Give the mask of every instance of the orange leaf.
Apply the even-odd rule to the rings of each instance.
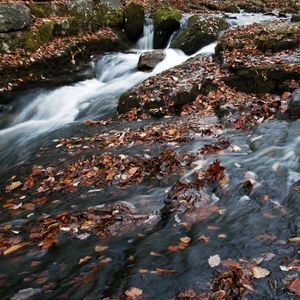
[[[156,272],[161,273],[176,273],[177,271],[173,269],[164,269],[156,268]]]

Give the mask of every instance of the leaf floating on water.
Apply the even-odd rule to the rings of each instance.
[[[178,247],[179,246],[174,245],[170,245],[168,248],[168,250],[175,252],[177,252],[179,250]]]
[[[291,283],[289,286],[289,289],[297,295],[300,295],[300,279],[298,278],[292,282]]]
[[[86,256],[84,257],[79,260],[79,264],[85,263],[86,262],[92,258],[91,256]]]
[[[125,292],[124,294],[130,299],[136,299],[143,294],[143,291],[141,289],[134,287],[132,287],[126,291]]]
[[[270,273],[270,271],[264,268],[261,268],[256,266],[252,268],[252,273],[254,277],[258,279],[267,277]]]
[[[161,273],[176,273],[177,271],[173,269],[164,269],[156,268],[156,272]]]
[[[11,253],[17,250],[30,244],[29,242],[24,242],[16,245],[14,245],[7,249],[3,252],[3,255],[6,255]]]
[[[12,184],[6,186],[5,189],[9,191],[11,191],[21,186],[22,184],[22,182],[18,181],[14,182],[10,183]]]
[[[213,255],[215,256],[210,256],[208,260],[208,262],[211,268],[212,267],[217,267],[221,262],[220,256],[218,255]]]
[[[95,252],[99,252],[97,253],[102,252],[108,249],[108,247],[106,246],[100,245],[96,245],[95,248]]]
[[[292,238],[289,238],[289,241],[292,242],[300,242],[300,237],[296,237]]]
[[[180,241],[183,243],[187,244],[191,242],[191,238],[187,236],[185,237],[180,238]]]

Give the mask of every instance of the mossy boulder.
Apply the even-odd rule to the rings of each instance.
[[[119,0],[95,0],[94,14],[92,22],[92,26],[93,30],[96,30],[100,28],[105,26],[116,27],[123,27],[124,23],[125,14],[124,12],[124,8]]]
[[[229,76],[221,79],[229,86],[234,87],[238,90],[248,93],[280,93],[286,90],[284,83],[286,81],[294,79],[295,80],[299,80],[300,76],[300,71],[295,70],[293,71],[286,70],[282,65],[277,65],[261,66],[257,66],[249,67],[243,66],[235,69],[233,74]]]
[[[240,3],[239,2],[239,7],[247,12],[252,13],[262,13],[266,11],[265,3],[259,0],[253,0],[251,1],[244,1]]]
[[[45,18],[51,16],[64,16],[68,14],[68,7],[67,5],[62,3],[48,2],[31,2],[26,4],[29,8],[32,15],[36,17]]]
[[[140,99],[137,93],[130,93],[124,92],[119,99],[118,105],[117,108],[118,113],[125,113],[133,109],[134,108],[139,108],[140,106]]]
[[[182,18],[182,13],[178,10],[171,7],[166,7],[168,8],[163,8],[155,12],[153,16],[154,24],[154,48],[161,49],[159,48],[164,48],[167,44],[169,39],[173,33],[174,32],[180,28],[180,21]]]
[[[30,12],[29,8],[25,5],[20,3],[0,3],[0,32],[4,33],[5,32],[9,32],[23,29],[28,26],[29,26],[30,22]]]
[[[300,22],[300,13],[298,14],[293,14],[291,20],[291,22]]]
[[[216,40],[220,32],[227,29],[229,26],[225,18],[221,17],[205,15],[194,15],[188,20],[188,24],[187,28],[183,30],[173,42],[171,46],[174,48],[178,48],[182,50],[189,55],[194,53],[203,47]]]
[[[225,4],[224,9],[222,9],[226,12],[231,13],[240,13],[240,9],[237,5],[229,3],[230,4]]]
[[[289,100],[288,109],[290,118],[295,119],[300,119],[300,89],[296,89],[293,93]]]
[[[62,19],[55,22],[53,26],[53,36],[55,37],[70,36],[79,34],[82,30],[81,23],[79,22],[81,21],[76,18],[72,18],[68,19]]]
[[[139,4],[132,2],[125,8],[125,31],[127,35],[127,37],[131,40],[137,40],[142,34],[145,21],[145,14],[143,6]]]

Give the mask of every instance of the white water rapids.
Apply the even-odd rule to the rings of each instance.
[[[152,72],[141,72],[137,70],[137,65],[139,57],[143,52],[153,49],[153,23],[148,19],[144,29],[144,35],[137,43],[136,48],[127,53],[117,53],[104,55],[100,61],[94,66],[96,74],[96,79],[87,80],[71,85],[61,87],[50,91],[44,90],[26,95],[25,104],[19,108],[15,115],[15,119],[11,122],[7,128],[0,130],[0,150],[4,159],[8,147],[17,148],[22,146],[43,133],[49,132],[78,120],[96,117],[100,117],[112,111],[116,108],[119,96],[126,91],[135,85],[150,77],[182,63],[191,57],[186,55],[180,50],[167,47],[165,50],[166,54],[166,58],[160,63],[155,68]],[[257,14],[253,15],[249,14],[241,15],[233,15],[234,19],[228,21],[233,25],[240,25],[271,20],[274,17]],[[192,56],[202,54],[213,54],[216,44],[215,42],[203,48]]]

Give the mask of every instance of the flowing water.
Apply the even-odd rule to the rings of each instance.
[[[179,220],[173,217],[157,224],[151,231],[138,230],[109,241],[105,256],[111,258],[112,262],[94,271],[96,261],[102,257],[102,253],[94,253],[94,247],[100,240],[91,236],[84,240],[68,237],[57,247],[53,247],[49,251],[25,252],[22,257],[11,255],[0,257],[0,283],[1,299],[8,299],[23,289],[24,293],[37,292],[31,299],[101,299],[108,297],[119,299],[120,294],[130,287],[140,287],[143,291],[143,299],[168,299],[187,289],[208,290],[207,282],[213,277],[213,271],[207,262],[210,256],[218,254],[223,259],[253,259],[268,253],[274,254],[274,259],[264,262],[264,267],[272,271],[269,277],[255,282],[255,293],[246,297],[250,299],[292,299],[279,279],[284,275],[278,266],[284,264],[284,257],[296,258],[295,248],[285,240],[296,235],[299,221],[299,192],[293,192],[293,185],[300,180],[300,121],[291,122],[276,120],[259,125],[250,132],[227,130],[219,134],[241,149],[237,152],[226,152],[220,157],[230,179],[227,194],[213,194],[212,199],[220,208],[220,213],[211,216],[186,228],[178,225]],[[116,109],[118,98],[125,91],[149,77],[181,63],[190,58],[181,51],[167,47],[165,60],[149,73],[138,72],[136,68],[140,54],[153,48],[153,25],[149,19],[144,30],[144,35],[137,44],[135,49],[125,53],[113,53],[105,55],[94,65],[96,78],[51,90],[41,90],[30,92],[16,101],[12,110],[14,118],[5,129],[0,130],[1,171],[5,180],[7,176],[23,172],[23,166],[41,163],[48,164],[59,159],[52,150],[41,157],[32,155],[39,147],[50,144],[52,138],[88,134],[82,124],[83,119],[97,118],[111,114]],[[43,213],[52,214],[69,210],[74,207],[81,208],[124,200],[134,205],[144,214],[158,215],[166,197],[166,193],[175,183],[178,177],[162,179],[159,183],[145,183],[136,188],[118,190],[115,194],[105,190],[90,194],[85,191],[65,196],[58,206],[48,205]],[[271,20],[271,15],[237,15],[230,21],[233,26]],[[2,221],[14,224],[25,220],[31,224],[41,213],[23,215],[16,219],[5,212],[0,214]],[[168,246],[176,244],[183,235],[193,238],[188,248],[180,252],[169,252]],[[250,192],[245,192],[241,184],[250,176],[256,187]],[[205,47],[195,54],[211,55],[216,47],[214,43]],[[189,144],[189,150],[198,149],[208,141],[200,139]],[[202,165],[206,166],[219,156],[202,157]],[[154,273],[155,268],[176,270],[176,273]],[[79,259],[91,255],[91,262],[78,265]],[[129,154],[139,153],[140,147],[127,149]],[[198,240],[199,236],[210,237],[209,243]],[[262,201],[267,194],[269,201]],[[141,274],[140,269],[149,271]],[[211,230],[209,226],[214,226],[216,230]],[[212,121],[203,119],[203,123]]]

